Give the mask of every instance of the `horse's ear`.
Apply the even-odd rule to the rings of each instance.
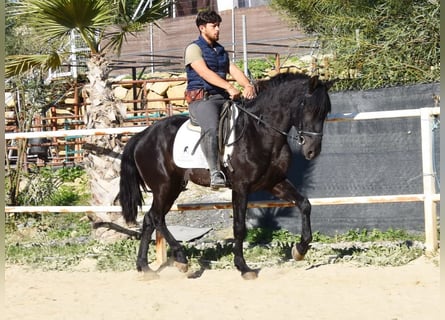
[[[309,79],[309,83],[308,94],[310,94],[310,95],[314,92],[318,85],[319,81],[318,75],[314,76],[313,76]]]

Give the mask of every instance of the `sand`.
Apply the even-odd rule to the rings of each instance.
[[[131,320],[146,319],[154,320],[179,319],[192,320],[209,319],[253,319],[257,320],[302,319],[392,319],[440,319],[440,257],[430,258],[422,257],[402,267],[358,267],[351,264],[329,264],[310,269],[288,267],[282,268],[278,267],[264,268],[260,271],[258,280],[245,281],[235,269],[219,270],[205,270],[198,279],[190,279],[173,267],[166,267],[159,272],[159,279],[148,281],[135,271],[121,272],[99,272],[80,267],[78,271],[64,272],[33,270],[17,266],[6,266],[5,278],[6,288],[6,312],[2,319],[45,319],[70,320],[83,319]]]

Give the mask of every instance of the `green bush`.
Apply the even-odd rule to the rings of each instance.
[[[85,173],[84,169],[78,166],[74,166],[76,167],[65,167],[56,171],[56,175],[64,182],[74,182],[76,179],[81,178],[85,175]]]
[[[249,71],[251,74],[252,80],[256,80],[261,79],[266,77],[267,73],[267,71],[274,68],[275,63],[273,59],[269,58],[260,58],[256,59],[249,59],[248,62],[248,67]],[[240,60],[236,62],[237,66],[242,70],[244,69],[244,61]]]
[[[55,175],[53,171],[49,168],[44,168],[32,171],[25,174],[21,182],[25,186],[20,189],[19,194],[17,198],[19,205],[26,205],[35,206],[40,205],[46,203],[49,198],[55,193],[62,183],[61,179]]]
[[[80,167],[64,168],[56,170],[48,167],[43,168],[37,168],[24,174],[20,182],[20,188],[17,200],[17,205],[26,205],[33,206],[46,205],[63,206],[87,204],[90,196],[87,191],[87,185],[88,179],[84,170]],[[7,194],[11,187],[10,183],[5,183],[6,189]]]
[[[46,204],[48,205],[59,206],[65,206],[76,205],[79,201],[81,199],[81,195],[70,187],[62,185],[50,198]]]

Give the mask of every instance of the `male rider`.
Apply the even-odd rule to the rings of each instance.
[[[185,50],[185,63],[187,78],[186,98],[188,102],[191,119],[199,124],[203,136],[201,140],[201,147],[209,166],[210,172],[210,187],[217,189],[226,185],[224,174],[219,170],[218,159],[218,127],[221,108],[226,101],[230,99],[235,100],[240,98],[241,92],[226,79],[228,73],[243,89],[243,96],[247,99],[255,98],[255,88],[244,74],[234,63],[230,62],[228,55],[223,46],[218,43],[220,30],[221,16],[214,11],[205,10],[199,12],[196,19],[196,24],[200,33],[199,38],[187,46]]]

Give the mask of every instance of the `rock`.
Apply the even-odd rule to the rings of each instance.
[[[170,83],[168,82],[155,82],[157,83],[153,83],[153,84],[150,88],[151,91],[159,95],[165,95],[170,86]]]
[[[147,104],[147,108],[150,109],[160,109],[165,110],[166,106],[165,102],[163,101],[149,101],[152,100],[159,100],[164,98],[165,97],[156,93],[157,92],[150,91],[147,95],[147,100],[148,100]]]
[[[133,90],[131,89],[132,90],[127,90],[126,95],[123,99],[123,100],[128,101],[134,100],[133,95]],[[127,111],[133,111],[134,109],[134,104],[131,102],[125,102],[124,104],[126,107]],[[137,97],[140,98],[141,90],[140,88],[137,88]],[[130,113],[129,116],[132,116]]]
[[[186,87],[186,83],[183,83],[178,85],[170,87],[167,91],[166,94],[168,98],[174,98],[183,97],[183,99],[181,100],[172,100],[171,102],[172,104],[182,106],[186,106],[187,104],[185,100],[184,94]]]
[[[127,94],[129,90],[121,86],[118,86],[113,89],[114,96],[118,99],[124,100],[127,99]]]
[[[74,98],[66,98],[64,101],[64,103],[70,105],[74,105],[75,103],[76,102]]]

